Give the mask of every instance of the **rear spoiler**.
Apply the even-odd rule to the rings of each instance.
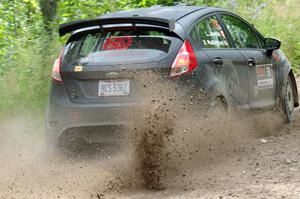
[[[63,24],[62,23],[59,27],[59,36],[61,37],[68,33],[72,32],[76,30],[93,26],[97,26],[102,27],[103,25],[114,24],[133,24],[133,26],[136,24],[145,24],[159,26],[166,28],[171,32],[175,30],[175,20],[173,19],[166,19],[151,17],[142,17],[135,16],[131,17],[107,18],[89,19],[76,21]]]

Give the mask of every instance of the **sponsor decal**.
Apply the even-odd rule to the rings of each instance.
[[[258,87],[267,87],[272,86],[273,87],[274,82],[273,78],[270,78],[266,79],[258,80],[257,85],[258,83]]]
[[[266,66],[266,77],[271,78],[272,78],[272,75],[271,66]]]
[[[265,75],[265,67],[263,66],[261,67],[257,67],[256,70],[256,75],[260,77],[264,77]]]
[[[82,66],[78,65],[80,66],[75,66],[74,68],[74,72],[81,72],[83,70],[83,66]]]
[[[272,64],[269,64],[265,65],[259,65],[256,67],[257,83],[257,89],[262,89],[273,88],[274,86],[274,80],[272,70],[273,65]]]

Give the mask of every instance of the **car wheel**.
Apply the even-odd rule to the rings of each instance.
[[[288,76],[287,80],[283,88],[283,99],[282,103],[285,120],[287,123],[291,123],[294,119],[294,100],[293,87],[292,82],[290,77]]]

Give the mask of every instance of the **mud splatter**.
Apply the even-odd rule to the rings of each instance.
[[[265,168],[266,179],[273,174],[273,170],[267,170],[269,164],[276,168],[276,165],[288,164],[293,166],[287,171],[282,169],[286,175],[294,169],[299,169],[293,159],[298,154],[297,147],[293,147],[293,154],[289,154],[290,157],[281,156],[282,151],[289,151],[289,147],[285,145],[278,149],[274,143],[270,149],[260,143],[257,138],[293,132],[293,129],[285,128],[281,130],[280,116],[273,112],[265,113],[260,117],[249,114],[213,112],[207,111],[209,106],[199,93],[179,92],[181,85],[161,84],[159,78],[157,89],[151,89],[147,92],[141,94],[141,101],[146,104],[142,109],[132,110],[123,114],[131,119],[129,126],[124,132],[124,146],[113,153],[104,153],[100,150],[93,152],[93,146],[88,149],[93,155],[86,154],[82,157],[76,158],[60,155],[49,156],[44,152],[42,124],[35,124],[36,120],[16,118],[0,123],[0,158],[1,162],[0,183],[0,197],[5,198],[136,198],[163,198],[179,196],[187,198],[186,194],[199,198],[206,194],[207,198],[219,198],[218,192],[226,193],[221,189],[234,189],[236,182],[247,184],[251,188],[251,182],[257,180],[252,175],[260,175],[259,169]],[[278,141],[275,137],[269,140],[265,145]],[[145,86],[150,88],[153,82],[149,81]],[[276,158],[269,161],[270,154]],[[283,178],[277,177],[284,182],[289,182]],[[273,163],[280,159],[278,164]],[[252,157],[252,152],[257,155]],[[192,193],[196,189],[198,193]],[[247,160],[242,163],[243,158]],[[289,138],[292,144],[293,139]],[[294,127],[298,131],[299,127]]]

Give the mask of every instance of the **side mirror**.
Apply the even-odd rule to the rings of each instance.
[[[265,41],[265,47],[267,51],[267,54],[271,55],[273,51],[279,49],[281,46],[281,41],[278,40],[273,38],[266,38]]]

